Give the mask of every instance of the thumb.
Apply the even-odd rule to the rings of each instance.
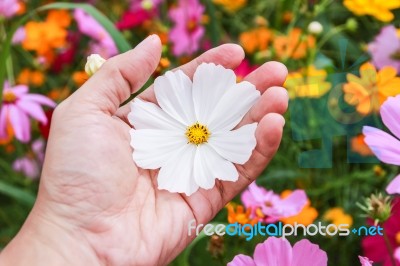
[[[129,51],[111,58],[105,62],[102,66],[73,96],[79,103],[82,108],[97,109],[113,116],[121,103],[128,99],[131,94],[139,90],[145,83],[158,65],[161,54],[161,41],[157,35],[151,35],[133,49]]]

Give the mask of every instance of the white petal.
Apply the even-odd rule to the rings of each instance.
[[[131,111],[128,115],[128,119],[131,124],[137,129],[165,129],[172,130],[181,129],[183,132],[187,126],[179,122],[170,116],[161,109],[156,105],[152,103],[143,101],[137,98],[135,98],[131,105]]]
[[[211,132],[223,130],[231,130],[241,121],[244,116],[250,109],[259,98],[261,93],[256,89],[254,85],[248,82],[244,81],[235,85],[231,89],[227,90],[218,103],[209,119],[208,124],[209,128]]]
[[[217,132],[212,134],[208,141],[209,145],[220,155],[227,160],[239,164],[243,164],[248,161],[256,144],[255,131],[257,127],[257,122],[252,124],[246,125],[236,130],[224,132]]]
[[[187,146],[187,138],[182,132],[176,131],[165,130],[143,129],[138,130],[132,129],[130,130],[131,140],[131,145],[133,149],[133,159],[138,166],[144,169],[159,169],[169,159],[171,155],[181,148]]]
[[[194,75],[193,82],[193,97],[194,107],[197,119],[197,121],[204,124],[208,124],[208,120],[212,113],[218,102],[226,91],[236,84],[236,77],[233,71],[229,69],[225,69],[224,67],[210,63],[210,64],[202,63],[197,69]]]
[[[208,145],[208,144],[198,145],[195,158],[194,165],[194,177],[197,184],[202,188],[207,189],[211,189],[215,184],[215,177],[221,180],[230,181],[236,181],[238,178],[238,173],[235,167],[232,163],[228,161],[223,158],[217,153]]]
[[[172,117],[176,119],[187,126],[196,123],[192,98],[192,83],[188,76],[187,76],[180,70],[175,72],[169,71],[163,76],[157,78],[154,83],[154,89],[156,98],[158,103],[162,109]]]
[[[169,159],[161,168],[158,175],[158,189],[165,189],[171,192],[185,193],[188,197],[189,196],[198,190],[198,186],[195,182],[193,174],[193,169],[194,159],[196,151],[196,146],[194,145],[188,144],[175,152]]]

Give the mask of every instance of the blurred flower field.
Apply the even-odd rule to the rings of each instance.
[[[400,156],[400,97],[400,67],[400,0],[177,0],[125,0],[105,1],[97,0],[79,1],[1,0],[0,8],[0,247],[5,246],[18,231],[33,205],[37,190],[52,113],[56,105],[76,90],[89,78],[84,69],[87,55],[98,54],[106,59],[133,47],[150,34],[157,34],[163,42],[162,58],[152,78],[145,86],[149,86],[156,77],[194,58],[206,50],[224,43],[237,43],[243,47],[246,57],[235,71],[239,81],[266,61],[280,61],[288,67],[289,72],[285,85],[290,99],[283,139],[279,151],[263,174],[246,190],[226,206],[214,219],[214,223],[269,224],[348,224],[350,229],[376,224],[383,227],[384,235],[368,236],[351,233],[347,236],[332,235],[288,236],[294,256],[301,245],[302,252],[307,253],[309,243],[299,241],[306,239],[319,246],[319,256],[325,251],[330,265],[366,265],[371,260],[378,265],[400,265],[400,202],[396,195],[400,193],[400,180],[395,178],[399,174]],[[266,240],[266,236],[256,236],[249,241],[243,236],[206,236],[202,233],[171,265],[227,265],[238,254],[253,256],[280,256],[254,247]],[[274,238],[262,245],[274,245]]]

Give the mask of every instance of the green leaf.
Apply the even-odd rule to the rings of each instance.
[[[0,193],[10,197],[18,201],[19,202],[24,204],[30,207],[32,207],[35,201],[35,196],[30,193],[19,188],[8,184],[2,181],[0,181]]]

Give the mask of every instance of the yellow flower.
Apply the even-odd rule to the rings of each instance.
[[[331,84],[326,81],[327,73],[324,69],[319,70],[312,66],[307,67],[309,68],[301,69],[296,72],[289,73],[289,74],[285,82],[284,86],[288,91],[290,99],[295,99],[293,98],[299,97],[318,98],[322,96],[331,88]]]
[[[228,11],[233,13],[234,12],[242,8],[247,2],[247,0],[213,0],[214,3],[221,6]]]
[[[363,15],[370,15],[383,22],[388,22],[394,19],[394,14],[390,10],[397,9],[395,8],[400,8],[400,0],[344,0],[343,4],[348,9],[356,15],[360,16]]]
[[[349,104],[356,106],[356,110],[361,114],[366,115],[372,112],[377,112],[384,101],[390,96],[394,96],[400,93],[400,78],[396,77],[397,73],[396,69],[390,66],[383,67],[378,73],[376,69],[372,64],[367,62],[360,67],[360,78],[352,74],[347,74],[347,83],[342,87],[345,94],[344,100]]]
[[[241,33],[239,37],[240,42],[242,46],[246,52],[251,54],[258,50],[262,51],[263,50],[267,49],[268,45],[269,42],[272,36],[272,32],[268,29],[265,27],[258,27],[260,28],[253,29],[249,31]]]
[[[303,209],[297,215],[279,219],[285,224],[289,224],[294,225],[295,223],[304,225],[305,226],[312,224],[317,217],[318,216],[318,212],[314,207],[310,206],[311,204],[309,200],[307,200],[307,202]],[[286,190],[281,193],[281,198],[285,198],[289,196],[292,192],[293,191],[287,190]]]
[[[329,209],[324,215],[323,220],[330,222],[335,225],[338,226],[341,224],[347,224],[350,228],[353,223],[353,219],[350,215],[345,213],[343,209],[340,207],[336,207]]]

